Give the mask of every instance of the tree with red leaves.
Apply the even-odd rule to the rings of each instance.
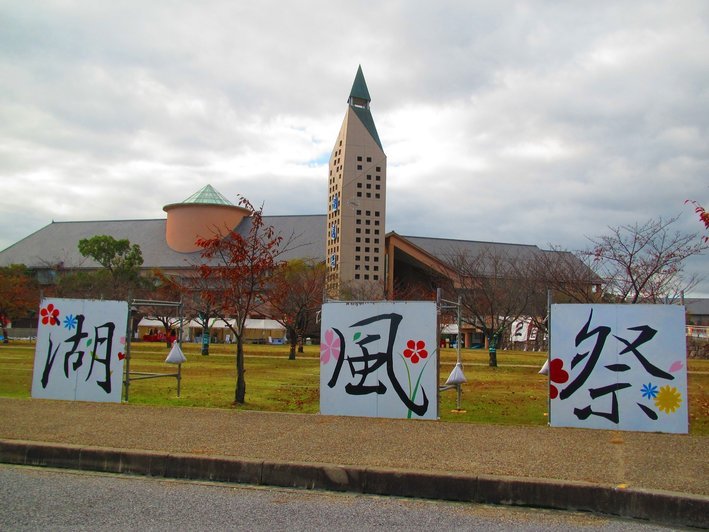
[[[35,281],[24,265],[13,265],[0,268],[0,325],[3,334],[3,343],[8,343],[7,326],[12,318],[26,317],[31,311],[38,309],[39,303],[39,294]]]
[[[695,211],[698,215],[700,219],[700,221],[704,224],[705,228],[709,231],[709,212],[706,211],[704,207],[697,202],[693,200],[686,200],[684,204],[690,203],[694,205]],[[706,243],[709,243],[709,235],[703,237],[703,241]]]
[[[320,262],[315,263],[298,259],[283,264],[274,271],[270,279],[270,285],[266,295],[273,317],[286,328],[290,342],[289,360],[296,360],[296,347],[299,346],[302,353],[302,339],[308,329],[313,323],[316,312],[322,305],[327,269],[324,263]]]
[[[252,211],[250,217],[239,226],[239,231],[228,229],[222,234],[218,232],[211,238],[199,238],[196,243],[202,250],[201,255],[205,262],[197,267],[198,276],[205,281],[203,297],[211,303],[216,314],[232,332],[236,341],[236,366],[237,376],[235,394],[235,404],[244,404],[246,390],[243,346],[246,320],[253,311],[263,303],[263,294],[266,288],[269,275],[277,265],[278,256],[285,251],[282,237],[275,234],[273,227],[265,225],[262,214],[262,207],[256,211],[247,199],[241,197],[239,205]]]

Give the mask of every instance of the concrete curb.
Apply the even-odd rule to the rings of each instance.
[[[360,467],[312,463],[286,463],[243,460],[234,458],[44,443],[18,440],[0,440],[0,462],[19,465],[52,467],[172,478],[325,490],[481,503],[528,506],[566,510],[587,511],[648,520],[659,523],[698,527],[709,527],[709,497],[697,495],[637,489],[624,489],[587,483],[516,477],[475,476],[401,470],[373,469]]]

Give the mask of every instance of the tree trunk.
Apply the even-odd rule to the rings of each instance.
[[[237,342],[236,365],[237,377],[235,393],[235,404],[244,404],[245,400],[245,391],[246,385],[244,376],[245,372],[244,363],[243,340],[240,334],[237,338]]]
[[[493,336],[493,337],[489,338],[488,344],[489,346],[488,350],[489,352],[489,367],[497,367],[497,361],[496,350],[497,338]]]
[[[296,335],[294,331],[290,331],[289,333],[290,341],[290,349],[289,360],[296,360],[296,343],[297,339]]]
[[[490,349],[489,354],[489,367],[497,367],[497,360],[496,351]]]
[[[205,356],[209,356],[209,345],[211,342],[211,330],[205,325],[202,329],[202,338],[201,355]],[[205,344],[205,337],[208,340]],[[206,320],[205,323],[206,325]]]

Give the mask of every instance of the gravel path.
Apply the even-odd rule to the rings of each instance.
[[[324,463],[400,469],[452,472],[479,475],[515,476],[591,482],[607,485],[666,490],[709,496],[709,437],[699,436],[539,427],[526,427],[362,418],[195,408],[184,408],[0,398],[0,438],[107,447],[228,456],[257,460]]]

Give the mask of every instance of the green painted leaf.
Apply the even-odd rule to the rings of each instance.
[[[357,341],[361,336],[361,332],[357,332],[357,334],[356,332],[353,338],[354,341]]]

